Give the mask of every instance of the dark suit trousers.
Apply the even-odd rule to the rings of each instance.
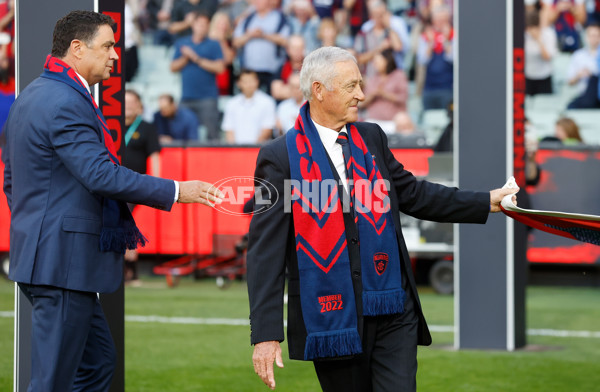
[[[28,392],[48,391],[57,392],[77,391],[96,392],[108,391],[115,367],[116,353],[111,334],[96,293],[67,290],[55,287],[30,285],[19,283],[21,288],[33,307],[32,320],[32,374]]]
[[[404,313],[397,315],[369,317],[365,317],[364,321],[363,342],[363,353],[350,359],[315,361],[314,366],[323,392],[416,392],[417,352],[417,331],[418,319],[414,309],[414,301],[407,291],[407,297]]]

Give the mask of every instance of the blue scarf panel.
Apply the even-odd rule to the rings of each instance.
[[[352,158],[348,168],[352,173],[353,184],[351,194],[355,208],[355,221],[358,229],[361,260],[363,291],[363,316],[369,316],[402,313],[404,309],[405,294],[401,284],[401,268],[398,244],[388,192],[388,183],[384,181],[373,157],[368,150],[362,138],[354,124],[347,124]]]

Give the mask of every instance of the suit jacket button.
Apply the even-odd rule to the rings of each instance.
[[[360,272],[358,271],[353,271],[353,275],[355,278],[359,278],[360,276]]]
[[[359,242],[357,238],[352,238],[351,241],[352,244],[358,244]]]

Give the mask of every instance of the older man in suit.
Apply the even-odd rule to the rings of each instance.
[[[169,211],[175,201],[210,205],[219,201],[219,193],[207,193],[211,185],[200,181],[179,182],[142,175],[119,165],[109,129],[88,88],[107,78],[118,57],[114,47],[114,22],[110,17],[90,11],[73,11],[56,23],[51,54],[47,58],[42,75],[25,88],[12,107],[5,128],[6,143],[1,153],[5,165],[4,189],[11,212],[9,278],[17,282],[33,306],[32,323],[32,364],[29,391],[105,391],[109,389],[115,364],[115,348],[96,293],[112,292],[121,284],[123,252],[147,241],[136,226],[125,202],[147,205]]]
[[[301,73],[301,87],[308,102],[301,108],[295,127],[285,135],[263,147],[257,160],[256,176],[262,183],[260,199],[271,202],[271,208],[254,215],[251,222],[247,260],[251,329],[251,342],[255,345],[253,359],[255,371],[270,388],[275,389],[273,362],[282,367],[280,342],[284,340],[283,309],[286,266],[288,275],[288,345],[291,359],[312,360],[323,391],[416,391],[417,344],[431,344],[431,339],[421,308],[406,246],[402,234],[398,211],[423,219],[447,222],[484,223],[490,211],[498,212],[501,199],[519,189],[498,189],[487,192],[469,192],[418,180],[396,160],[387,145],[385,134],[377,125],[357,122],[359,102],[363,100],[362,78],[355,59],[348,51],[333,47],[323,47],[309,54],[304,61]]]

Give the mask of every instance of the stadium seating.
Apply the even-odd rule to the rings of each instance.
[[[139,63],[140,65],[135,77],[131,82],[127,83],[126,88],[136,90],[142,98],[144,105],[144,118],[152,122],[152,114],[158,110],[158,99],[161,94],[167,93],[173,95],[178,102],[181,94],[180,74],[170,72],[170,64],[173,54],[173,48],[168,49],[163,46],[159,46],[148,44],[138,47]]]

